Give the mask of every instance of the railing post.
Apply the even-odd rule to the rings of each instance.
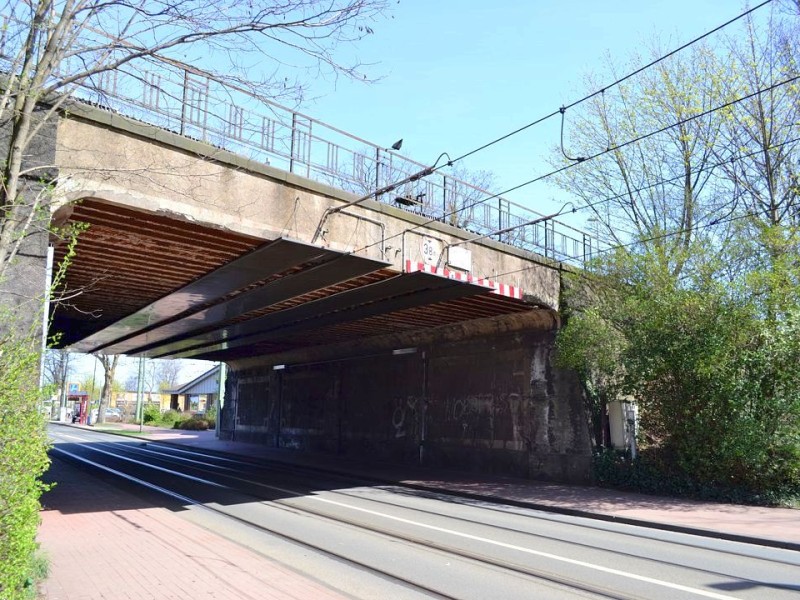
[[[294,171],[295,152],[297,129],[297,114],[294,112],[292,112],[292,123],[290,143],[290,151],[289,172],[293,173]]]
[[[544,243],[545,257],[550,257],[550,249],[549,236],[550,238],[549,232],[548,223],[546,220],[543,224],[544,228]]]
[[[498,216],[497,223],[494,227],[494,229],[498,230],[502,228],[502,199],[498,197]],[[497,236],[498,241],[502,241],[502,234],[498,233]]]
[[[442,208],[442,221],[447,222],[448,215],[447,204],[447,177],[443,175],[442,180],[442,203],[443,201]]]
[[[306,177],[311,178],[311,166],[313,162],[313,158],[312,154],[314,146],[313,143],[313,120],[310,119],[306,121],[307,129],[305,143],[305,154],[302,158],[306,165]]]
[[[188,80],[189,74],[187,70],[183,69],[184,78],[183,76],[182,102],[181,107],[180,130],[180,134],[185,136],[185,126],[187,106],[188,94]]]
[[[380,189],[380,171],[381,159],[380,148],[376,147],[375,172],[375,190]],[[375,199],[378,200],[377,196]]]

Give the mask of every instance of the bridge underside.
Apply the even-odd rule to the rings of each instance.
[[[366,456],[396,462],[418,462],[533,477],[585,481],[590,453],[580,389],[574,375],[556,368],[550,359],[558,318],[555,312],[497,293],[486,286],[422,272],[396,272],[388,263],[288,239],[261,240],[162,214],[146,213],[96,199],[86,199],[56,217],[60,223],[87,223],[61,289],[67,300],[54,308],[53,329],[64,333],[59,344],[81,352],[209,359],[230,365],[220,423],[220,437],[280,447]],[[65,257],[65,244],[56,249],[56,260]]]
[[[59,218],[63,223],[87,223],[61,289],[68,300],[55,306],[52,329],[63,333],[58,345],[84,352],[230,361],[390,334],[418,331],[471,320],[536,310],[524,301],[499,295],[487,287],[421,272],[398,273],[386,263],[287,239],[267,241],[161,215],[146,213],[88,198]],[[56,248],[56,261],[65,256],[65,243]]]

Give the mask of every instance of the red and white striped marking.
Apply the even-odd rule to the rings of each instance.
[[[446,268],[440,268],[420,262],[413,262],[410,260],[405,260],[405,271],[409,273],[420,271],[450,279],[476,284],[491,288],[491,292],[503,296],[521,300],[523,296],[521,288],[507,284],[499,283],[489,279],[476,277],[471,274],[458,271],[452,271]]]

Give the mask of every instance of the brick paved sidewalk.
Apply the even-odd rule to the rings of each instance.
[[[60,481],[54,489],[43,496],[44,509],[38,539],[50,563],[50,576],[39,588],[45,600],[233,600],[294,599],[337,600],[343,596],[281,565],[186,520],[166,508],[160,508],[61,461],[54,460],[48,479]]]

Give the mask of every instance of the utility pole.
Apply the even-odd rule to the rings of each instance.
[[[222,413],[224,405],[225,383],[227,371],[225,362],[219,362],[219,381],[218,392],[215,401],[215,411],[216,415],[215,430],[215,437],[219,439]]]
[[[59,420],[63,422],[66,418],[66,411],[68,392],[67,388],[68,384],[69,360],[70,354],[65,351],[62,366],[61,380]]]
[[[141,434],[143,427],[143,391],[144,369],[144,357],[140,355],[139,359],[137,389],[137,402],[136,417],[139,422],[140,432]]]

